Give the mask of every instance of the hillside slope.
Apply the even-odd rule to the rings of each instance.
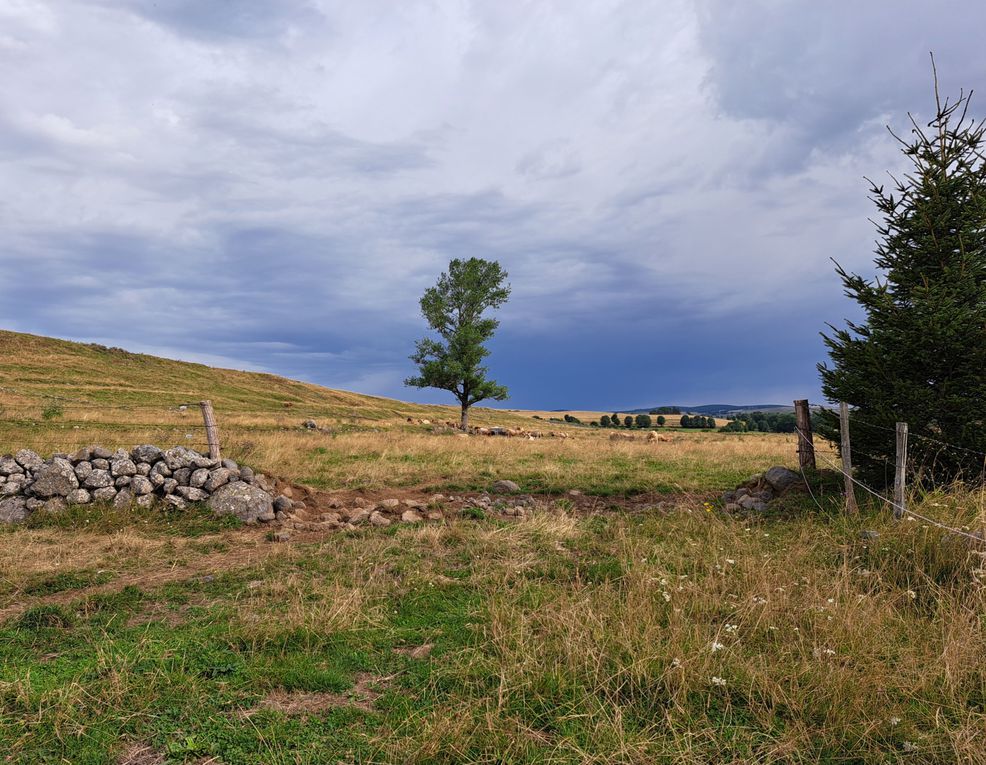
[[[279,414],[335,420],[387,420],[408,418],[457,419],[457,408],[414,404],[386,398],[330,389],[269,374],[231,370],[129,352],[121,349],[0,330],[0,393],[6,414],[35,417],[47,406],[61,407],[68,415],[78,409],[97,411],[101,408],[172,409],[210,398],[218,411],[238,415],[265,415]],[[481,407],[475,411],[480,420],[515,420],[519,417],[490,411],[484,418]]]

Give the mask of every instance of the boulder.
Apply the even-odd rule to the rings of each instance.
[[[318,430],[318,425],[316,421],[312,419],[308,419],[303,422],[303,428],[310,430]]]
[[[27,449],[22,449],[15,453],[14,459],[24,470],[33,472],[37,470],[44,464],[44,460],[34,451]]]
[[[508,480],[498,480],[491,486],[491,490],[495,493],[516,493],[520,491],[519,485],[512,481]]]
[[[286,512],[293,509],[293,503],[291,499],[283,495],[282,495],[275,498],[273,505],[276,512]]]
[[[101,446],[92,446],[90,449],[90,459],[98,459],[107,460],[114,454],[108,449]]]
[[[188,486],[194,488],[201,489],[209,478],[209,470],[205,468],[198,468],[193,471],[189,477]]]
[[[92,492],[92,497],[94,501],[101,502],[110,502],[117,496],[117,490],[113,487],[105,487],[97,489]]]
[[[83,481],[89,476],[93,470],[93,464],[85,459],[84,461],[79,461],[75,466],[74,470],[78,480]]]
[[[174,477],[180,486],[189,486],[191,476],[193,471],[189,468],[185,467],[183,468],[179,468],[174,471]]]
[[[401,521],[408,523],[418,523],[424,520],[420,514],[413,510],[407,510],[402,513],[401,517]]]
[[[162,486],[162,490],[165,495],[172,495],[178,486],[177,480],[173,478],[165,478]]]
[[[209,496],[208,493],[199,488],[191,486],[180,486],[174,491],[179,495],[190,502],[198,502],[206,500]]]
[[[148,444],[136,446],[131,452],[130,455],[134,462],[138,463],[143,462],[153,464],[162,458],[162,452],[158,447]]]
[[[803,484],[803,479],[800,474],[785,467],[779,466],[773,466],[763,476],[764,480],[773,490],[777,494],[782,494],[793,487]]]
[[[10,455],[0,457],[0,474],[4,475],[23,474],[24,470],[22,466]]]
[[[90,492],[83,488],[78,488],[68,494],[65,499],[67,505],[81,505],[90,503],[92,499]]]
[[[241,481],[227,484],[221,487],[209,498],[208,505],[217,515],[232,514],[247,523],[252,523],[274,520],[275,514],[271,495],[258,488]]]
[[[55,496],[66,496],[72,491],[80,487],[75,468],[66,460],[55,459],[50,463],[44,463],[36,473],[33,489],[34,495],[43,498],[49,498]]]
[[[379,502],[378,507],[382,509],[391,511],[396,510],[400,507],[400,500],[395,498],[391,498],[389,499],[385,499]]]
[[[95,469],[104,470],[108,471],[110,468],[110,463],[107,459],[103,458],[96,458],[94,457],[91,461],[92,467]]]
[[[231,475],[230,469],[223,467],[214,469],[210,472],[202,487],[206,491],[211,493],[230,481]]]
[[[230,459],[221,459],[221,467],[222,467],[230,471],[235,471],[239,470],[239,465],[234,460]]]
[[[187,509],[188,505],[186,501],[180,497],[172,494],[172,495],[165,496],[163,502],[166,508],[177,510],[183,510]]]
[[[154,495],[148,494],[136,498],[135,503],[138,507],[145,509],[150,509],[155,505],[156,499]]]
[[[252,468],[246,467],[240,467],[240,476],[241,480],[245,482],[252,483],[255,477],[255,474]]]
[[[369,521],[373,526],[384,527],[391,525],[391,520],[378,511],[375,511],[369,515]]]
[[[175,471],[184,468],[189,468],[192,464],[193,459],[197,458],[201,458],[201,455],[186,447],[178,446],[167,450],[162,455],[166,465],[170,470]]]
[[[130,476],[121,476],[115,479],[114,484],[117,488],[122,488],[130,485],[131,481],[132,480]]]
[[[129,489],[134,496],[142,496],[151,494],[155,488],[150,479],[140,475],[136,475],[131,480]]]
[[[152,467],[150,463],[144,462],[136,462],[136,473],[145,477],[149,475]]]
[[[12,523],[22,521],[27,517],[28,513],[26,505],[26,500],[20,497],[11,497],[0,501],[0,523]]]
[[[111,473],[114,477],[127,476],[132,476],[136,474],[136,464],[128,457],[111,461]]]
[[[125,488],[119,491],[113,500],[113,506],[118,509],[125,509],[130,507],[133,502],[133,496],[130,490]]]
[[[153,464],[151,468],[150,475],[160,475],[164,477],[171,477],[174,473],[162,460]]]
[[[28,484],[27,476],[17,475],[11,476],[0,486],[0,496],[14,496],[22,493]]]
[[[114,479],[108,470],[98,469],[94,469],[82,484],[86,489],[95,489],[107,487],[114,485]]]
[[[70,457],[70,461],[74,463],[83,462],[87,462],[92,458],[91,447],[82,447]]]
[[[35,497],[31,497],[26,499],[25,506],[28,512],[33,512],[40,509],[45,505],[45,501]]]

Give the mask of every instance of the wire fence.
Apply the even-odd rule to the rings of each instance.
[[[945,531],[971,540],[981,545],[986,543],[986,537],[943,523],[913,510],[905,503],[888,497],[860,480],[841,465],[824,455],[816,452],[815,456],[820,457],[825,464],[848,481],[847,487],[855,486],[886,505],[894,511],[895,517],[910,517]],[[878,463],[893,467],[895,471],[903,470],[900,454],[896,462],[892,462],[885,456],[878,456],[861,451],[850,445],[849,434],[845,433],[843,442],[850,446],[852,454],[864,456]],[[936,444],[945,449],[951,449],[986,456],[986,452],[982,452],[918,434],[907,434]],[[846,420],[898,435],[899,428],[891,428],[866,421],[856,416],[850,415]],[[813,502],[820,510],[824,510],[812,491],[810,482],[805,472],[803,463],[799,463],[801,473]],[[800,428],[795,428],[800,443],[811,443],[812,439],[811,435]],[[898,488],[903,493],[903,484]]]

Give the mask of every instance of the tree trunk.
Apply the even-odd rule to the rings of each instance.
[[[468,408],[469,408],[467,404],[462,404],[461,409],[461,417],[460,426],[463,432],[467,432],[468,428]]]

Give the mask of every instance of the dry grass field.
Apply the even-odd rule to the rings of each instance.
[[[238,527],[197,507],[179,515],[156,510],[76,509],[0,530],[0,761],[15,763],[607,763],[978,763],[986,761],[986,603],[983,558],[965,542],[918,521],[896,522],[864,497],[858,518],[842,513],[841,483],[825,472],[810,475],[813,495],[787,496],[762,517],[727,517],[715,497],[753,472],[795,460],[789,436],[674,432],[671,443],[611,442],[605,431],[551,424],[567,438],[465,437],[418,423],[451,419],[455,411],[331,391],[267,376],[230,372],[7,333],[0,336],[0,435],[5,451],[27,446],[48,453],[98,441],[108,446],[200,442],[198,411],[177,405],[214,400],[227,454],[275,475],[349,498],[444,494],[474,498],[498,478],[509,478],[534,495],[533,512],[519,520],[480,506],[461,511],[429,498],[443,522],[314,534],[275,545],[263,529]],[[983,493],[958,490],[912,498],[918,511],[958,527],[983,527]],[[478,423],[531,426],[523,414],[480,411]],[[320,431],[299,427],[308,416],[320,421]]]

